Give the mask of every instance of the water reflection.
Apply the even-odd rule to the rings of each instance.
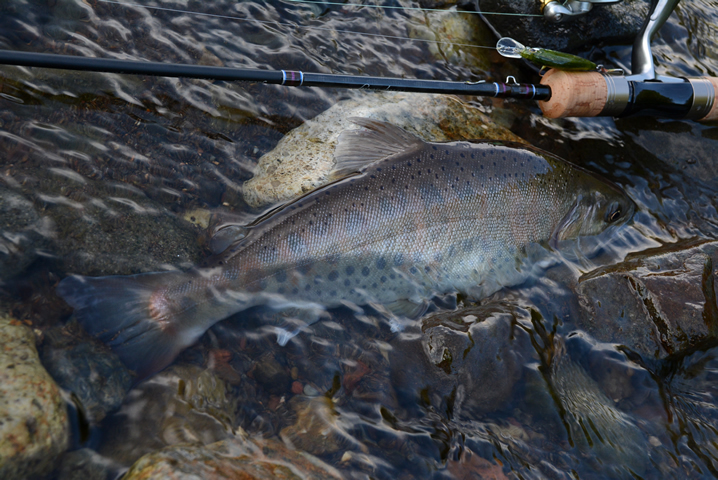
[[[589,119],[549,121],[538,116],[533,105],[472,101],[534,144],[620,183],[638,206],[634,221],[594,257],[556,265],[532,282],[498,293],[478,307],[461,297],[434,300],[426,316],[397,335],[378,311],[349,305],[338,308],[280,348],[272,328],[282,321],[274,312],[257,308],[217,325],[178,358],[178,366],[135,388],[119,411],[113,411],[75,444],[79,449],[66,455],[57,475],[63,478],[84,461],[116,476],[143,454],[179,442],[239,441],[244,436],[286,439],[296,447],[313,453],[348,477],[451,476],[629,478],[716,476],[714,304],[712,289],[715,254],[708,242],[716,236],[715,127],[680,121]],[[126,274],[195,265],[209,253],[201,229],[183,221],[185,212],[246,211],[237,187],[251,175],[252,167],[285,133],[345,97],[345,92],[1,67],[0,72],[0,146],[3,156],[0,172],[0,289],[2,306],[41,329],[62,325],[70,310],[53,294],[56,282],[70,272],[93,275]],[[428,49],[425,45],[345,33],[351,31],[431,38],[432,14],[286,2],[147,2],[146,6],[203,11],[203,16],[93,0],[17,1],[0,5],[0,46],[8,49],[216,65],[445,79],[501,78],[519,68],[473,50]],[[709,1],[683,1],[653,44],[658,70],[668,75],[699,75],[715,73],[716,11]],[[626,302],[586,306],[602,298],[587,287],[592,282],[615,286]],[[690,277],[684,290],[652,290],[651,279]],[[606,46],[604,55],[625,67],[631,62],[626,45]],[[689,327],[706,326],[701,342],[684,343]],[[678,316],[666,300],[693,298]],[[607,326],[610,319],[625,319],[614,338]],[[225,19],[229,15],[283,24],[261,24]],[[660,331],[652,319],[663,318],[673,330]],[[597,270],[627,257],[629,261],[616,269]]]

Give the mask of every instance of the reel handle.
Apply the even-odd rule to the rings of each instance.
[[[549,100],[539,102],[539,106],[547,118],[603,116],[621,117],[637,114],[648,114],[671,118],[692,119],[700,121],[718,120],[718,77],[688,78],[674,82],[631,81],[622,76],[596,72],[570,72],[551,69],[542,77],[541,84],[551,87],[551,96]]]

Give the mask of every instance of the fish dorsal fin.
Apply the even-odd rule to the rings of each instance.
[[[417,137],[394,125],[380,121],[357,117],[350,117],[350,121],[365,128],[367,130],[352,130],[344,131],[339,137],[335,153],[336,165],[334,173],[335,178],[339,175],[362,170],[366,165],[393,155],[405,152],[422,147],[426,143]]]

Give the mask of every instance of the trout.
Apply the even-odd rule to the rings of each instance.
[[[74,310],[77,318],[87,331],[107,343],[140,378],[166,367],[181,350],[194,343],[213,324],[233,314],[256,305],[275,305],[309,310],[347,305],[380,305],[399,316],[412,318],[423,312],[426,301],[434,295],[459,292],[478,300],[503,288],[525,282],[531,269],[529,250],[537,246],[552,250],[585,237],[604,236],[633,217],[634,204],[619,187],[555,156],[524,145],[489,142],[427,143],[395,126],[383,122],[355,118],[362,129],[341,133],[335,152],[339,179],[280,207],[246,228],[248,233],[215,258],[209,266],[190,270],[107,277],[67,276],[56,290]]]

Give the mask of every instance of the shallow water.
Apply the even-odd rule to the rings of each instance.
[[[675,243],[714,239],[718,231],[718,132],[714,125],[651,118],[546,120],[534,104],[467,99],[533,144],[605,176],[621,185],[639,206],[634,220],[597,258],[554,268],[529,283],[499,292],[481,306],[463,304],[463,298],[436,298],[427,316],[397,335],[376,311],[341,308],[282,348],[273,339],[270,314],[259,308],[216,325],[197,344],[180,355],[177,364],[198,366],[179,375],[201,384],[201,371],[213,370],[227,385],[226,397],[177,393],[162,398],[150,381],[131,391],[122,407],[91,428],[76,414],[72,449],[92,448],[108,462],[107,476],[118,476],[143,454],[190,438],[207,444],[241,428],[251,436],[282,437],[353,478],[473,478],[478,475],[512,478],[710,477],[718,474],[716,364],[714,339],[656,360],[619,341],[607,341],[581,327],[582,303],[575,289],[580,276],[628,257],[641,260],[647,250]],[[8,208],[3,247],[14,245],[13,255],[0,266],[0,301],[16,316],[42,331],[63,323],[72,312],[53,292],[58,280],[71,273],[90,275],[127,274],[198,264],[208,253],[205,229],[183,221],[193,209],[238,213],[247,211],[238,189],[260,156],[270,150],[285,133],[346,97],[347,91],[0,67],[0,191],[21,195],[33,208]],[[459,80],[514,76],[535,82],[531,69],[502,59],[490,50],[386,38],[376,35],[430,37],[440,14],[288,2],[176,1],[107,2],[99,0],[9,0],[0,5],[0,49],[271,69]],[[653,43],[658,72],[670,75],[715,75],[718,19],[714,1],[684,0]],[[299,433],[304,418],[325,411],[328,396],[332,435],[323,443]],[[630,66],[630,45],[610,45],[592,50],[592,58],[624,68]],[[424,349],[432,340],[445,348],[433,364]],[[478,29],[473,42],[492,46],[494,38]],[[452,314],[457,304],[470,309]]]

